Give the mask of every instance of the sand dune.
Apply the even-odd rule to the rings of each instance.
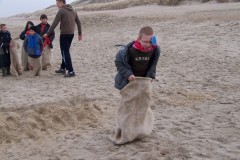
[[[58,68],[60,62],[59,39],[59,29],[57,29],[57,37],[54,42],[53,57],[53,65],[51,69],[43,72],[42,77],[31,78],[29,72],[24,72],[23,76],[17,77],[0,78],[0,160],[7,160],[17,159],[26,160],[38,159],[45,160],[54,159],[67,160],[121,160],[125,159],[138,160],[175,160],[184,159],[200,160],[204,159],[219,160],[238,160],[240,153],[240,91],[239,87],[240,71],[239,45],[240,21],[240,3],[230,3],[228,4],[207,4],[190,6],[164,7],[157,6],[137,7],[114,11],[78,12],[83,24],[84,42],[78,42],[75,36],[72,48],[73,63],[77,76],[71,79],[66,79],[59,75],[54,74],[54,70]],[[159,64],[157,68],[159,82],[153,84],[152,108],[154,113],[155,119],[154,131],[151,136],[127,145],[119,146],[114,146],[107,138],[115,123],[115,114],[119,101],[119,93],[113,86],[115,73],[114,58],[119,49],[115,44],[125,44],[135,39],[138,33],[139,28],[150,24],[156,32],[162,52]],[[7,23],[14,37],[19,35],[28,19],[38,22],[40,11],[25,18],[21,16],[0,20]],[[49,12],[51,22],[56,11]]]

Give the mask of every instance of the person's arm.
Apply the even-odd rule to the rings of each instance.
[[[0,32],[0,47],[4,46],[3,45],[2,38],[2,34]]]
[[[23,40],[25,39],[25,34],[26,34],[24,30],[19,36],[20,39]]]
[[[26,53],[27,51],[28,41],[28,37],[27,35],[24,41],[23,46]]]
[[[82,36],[82,33],[81,22],[78,16],[77,12],[76,11],[76,16],[75,21],[77,25],[78,29],[78,35],[81,36]]]
[[[11,36],[10,32],[5,33],[7,34],[7,37],[4,43],[3,41],[1,45],[3,47],[7,47],[5,48],[10,47]]]
[[[52,43],[55,38],[55,32],[53,31],[49,36],[49,38],[51,42]]]
[[[57,14],[51,26],[46,35],[47,36],[51,35],[54,31],[57,26],[61,20],[63,15],[62,9],[60,9]]]
[[[117,71],[126,78],[128,79],[131,75],[134,75],[131,69],[131,68],[128,67],[124,65],[124,59],[122,55],[122,53],[123,55],[125,51],[126,53],[126,49],[122,49],[124,50],[120,50],[117,55],[116,57],[115,64],[117,68]]]
[[[156,69],[159,59],[161,51],[160,47],[158,46],[155,51],[155,56],[153,60],[152,61],[150,68],[149,68],[147,73],[146,76],[147,77],[154,79],[156,79]]]
[[[39,36],[39,43],[41,52],[43,52],[43,41],[42,37]]]

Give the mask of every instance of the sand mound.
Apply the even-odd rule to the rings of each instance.
[[[27,109],[22,109],[14,111],[10,111],[0,112],[0,144],[5,143],[10,143],[14,141],[18,141],[25,138],[29,139],[36,139],[42,136],[47,135],[61,131],[78,129],[83,127],[87,125],[89,127],[93,128],[97,128],[100,124],[98,120],[102,112],[99,106],[89,102],[86,102],[72,106],[65,105],[61,105],[58,103],[46,104],[42,104],[36,105],[37,107],[32,106]]]

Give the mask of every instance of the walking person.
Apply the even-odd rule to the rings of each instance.
[[[77,24],[78,30],[78,40],[80,41],[82,40],[82,36],[81,23],[78,16],[76,11],[73,9],[71,5],[67,4],[66,5],[66,0],[56,0],[56,4],[59,9],[59,10],[52,24],[52,25],[48,31],[43,37],[45,38],[53,33],[55,28],[56,28],[60,21],[60,46],[62,57],[62,63],[59,69],[55,71],[57,73],[64,74],[64,77],[74,77],[75,75],[74,69],[73,69],[70,51],[71,44],[74,37],[75,23]]]

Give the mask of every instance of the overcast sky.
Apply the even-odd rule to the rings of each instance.
[[[43,9],[51,5],[52,5],[56,4],[56,0],[0,0],[0,18],[5,17],[6,17],[22,13],[30,13],[39,10]],[[68,2],[66,3],[70,3],[76,0],[65,0]]]

